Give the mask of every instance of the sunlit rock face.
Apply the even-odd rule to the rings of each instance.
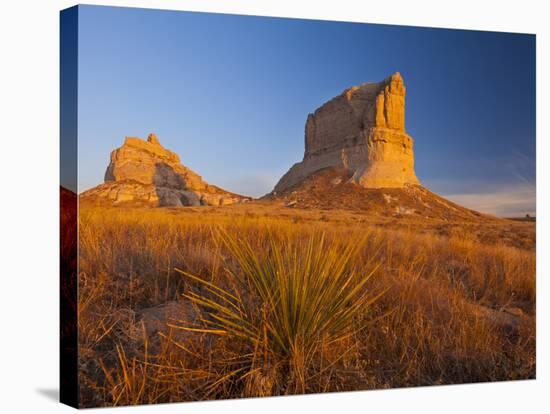
[[[176,206],[225,205],[248,201],[249,198],[234,194],[209,184],[198,174],[181,164],[179,156],[173,152],[164,148],[155,134],[149,134],[147,141],[134,137],[127,137],[121,147],[112,151],[109,164],[105,174],[105,183],[81,194],[81,199],[93,199],[115,205],[122,204],[136,204],[150,206]]]
[[[143,184],[151,184],[161,187],[180,189],[189,189],[202,190],[206,188],[208,184],[204,182],[200,176],[181,164],[178,155],[162,146],[155,134],[149,134],[147,141],[134,137],[126,137],[124,144],[119,148],[112,151],[109,164],[105,174],[105,182],[130,180]]]
[[[313,173],[328,167],[344,168],[351,173],[353,182],[366,188],[399,188],[409,184],[419,184],[414,168],[413,139],[405,132],[405,85],[400,74],[396,73],[379,83],[367,83],[347,89],[343,93],[324,104],[313,113],[308,115],[305,128],[305,151],[303,161],[295,164],[281,179],[273,191],[283,191],[300,182]]]

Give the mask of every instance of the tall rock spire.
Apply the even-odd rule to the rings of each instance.
[[[321,106],[313,113],[308,115],[305,128],[305,150],[303,160],[292,167],[281,179],[275,187],[275,191],[283,191],[317,171],[329,167],[336,167],[348,170],[353,182],[367,188],[398,188],[410,184],[419,184],[414,168],[413,139],[405,132],[405,96],[406,90],[401,74],[397,72],[381,82],[377,83],[366,83],[350,88]]]

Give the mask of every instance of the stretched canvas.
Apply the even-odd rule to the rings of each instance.
[[[61,75],[61,401],[76,407],[97,407],[531,379],[535,379],[535,35],[99,6],[77,6],[61,11],[60,55]]]

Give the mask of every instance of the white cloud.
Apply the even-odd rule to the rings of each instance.
[[[527,214],[534,216],[536,212],[536,191],[534,185],[527,183],[522,183],[496,189],[492,192],[478,193],[467,193],[446,195],[445,197],[454,202],[477,211],[504,217],[521,217]]]

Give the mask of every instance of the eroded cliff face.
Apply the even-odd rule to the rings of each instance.
[[[80,198],[91,199],[115,205],[120,204],[136,204],[148,206],[178,206],[225,205],[249,201],[250,198],[238,195],[209,184],[193,171],[181,164],[179,156],[163,147],[155,134],[149,134],[147,141],[133,137],[127,137],[121,147],[112,151],[109,164],[105,174],[105,183],[83,193]]]
[[[188,189],[202,190],[206,188],[208,184],[204,182],[200,176],[181,164],[179,156],[173,152],[166,149],[161,145],[155,134],[149,134],[147,141],[134,137],[126,137],[123,145],[111,153],[110,162],[105,174],[105,182],[122,181],[129,180],[143,184],[152,184],[156,186],[180,189],[184,187]]]
[[[279,193],[300,182],[313,173],[327,167],[343,168],[352,173],[352,181],[366,188],[399,188],[409,184],[419,184],[414,168],[413,139],[405,132],[405,85],[400,74],[396,73],[379,83],[367,83],[352,87],[323,105],[307,118],[305,129],[305,151],[303,161],[296,164],[284,175],[273,190]]]

